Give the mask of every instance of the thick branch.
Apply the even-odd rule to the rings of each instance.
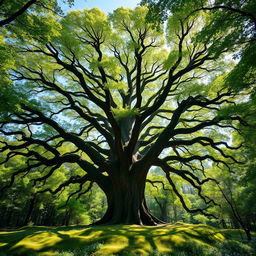
[[[17,11],[9,16],[8,18],[0,20],[0,27],[3,26],[4,26],[12,22],[16,19],[32,6],[34,4],[38,1],[36,0],[31,0],[29,1],[25,4]]]

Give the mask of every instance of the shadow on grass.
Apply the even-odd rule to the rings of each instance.
[[[209,247],[224,240],[224,237],[214,228],[204,225],[196,225],[180,223],[175,224],[155,227],[149,227],[133,225],[94,226],[96,227],[88,226],[60,227],[27,227],[13,231],[6,231],[0,232],[0,251],[6,252],[9,255],[29,255],[35,253],[38,255],[60,255],[53,252],[84,249],[94,244],[101,244],[100,247],[95,246],[95,255],[147,255],[152,251],[156,251],[162,253],[169,253],[183,247],[186,243],[191,242]]]

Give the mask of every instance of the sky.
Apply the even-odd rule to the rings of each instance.
[[[139,4],[140,0],[75,0],[75,4],[74,5],[71,9],[73,10],[82,10],[86,8],[92,8],[96,7],[101,9],[106,12],[111,12],[117,8],[123,6],[123,7],[134,8]],[[67,7],[62,8],[66,11],[71,10]]]

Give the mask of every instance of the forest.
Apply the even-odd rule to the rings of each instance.
[[[169,224],[175,225],[176,230],[185,229],[195,230],[203,236],[209,231],[215,240],[235,234],[236,238],[230,254],[225,254],[223,247],[217,252],[195,252],[189,255],[254,255],[256,233],[256,51],[256,2],[252,0],[143,0],[133,9],[120,7],[107,14],[99,8],[64,11],[62,5],[74,6],[74,1],[54,1],[42,0],[12,1],[0,0],[0,217],[0,255],[10,249],[15,240],[7,231],[20,230],[46,232],[37,230],[37,226],[57,227],[58,240],[60,232],[70,232],[69,227],[92,227],[93,232],[124,232],[130,240],[135,239],[126,227],[131,227],[132,232],[140,232],[139,227],[150,230],[146,240],[151,240],[153,227],[172,233]],[[124,250],[120,255],[184,255],[188,254],[158,254],[165,251],[154,241],[149,245],[158,251],[154,254],[148,254],[149,248],[141,251]],[[30,255],[22,251],[10,252],[4,255]],[[69,254],[38,254],[43,255],[88,255],[76,252]],[[212,230],[221,230],[218,239]],[[92,255],[119,255],[112,252]],[[192,235],[186,241],[195,240]]]

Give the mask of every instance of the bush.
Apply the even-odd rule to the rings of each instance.
[[[225,256],[251,256],[255,255],[253,248],[248,245],[237,241],[231,240],[227,240],[222,243],[219,249],[220,250],[222,254],[220,255]]]
[[[255,246],[254,243],[248,244],[242,243],[237,241],[229,240],[219,244],[215,247],[210,247],[194,242],[189,242],[185,244],[182,248],[176,248],[178,249],[170,253],[160,253],[157,251],[153,251],[148,255],[151,256],[256,256],[255,248],[252,248]]]

